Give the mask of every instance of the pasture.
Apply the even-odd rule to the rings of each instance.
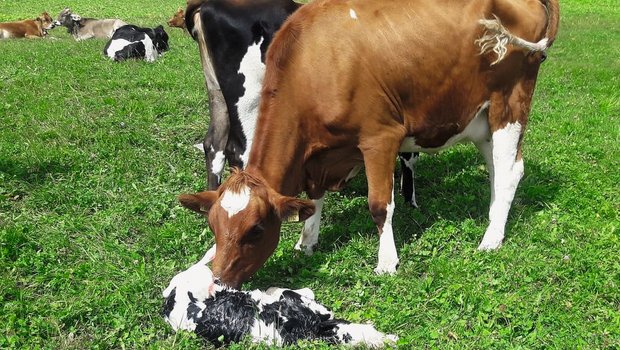
[[[367,208],[365,179],[359,175],[344,192],[330,194],[326,200],[318,251],[309,258],[293,251],[302,224],[284,224],[279,249],[244,289],[276,286],[314,289],[317,299],[342,318],[357,322],[372,321],[380,331],[398,334],[400,348],[479,349],[553,348],[620,349],[620,8],[615,0],[562,0],[560,35],[541,68],[524,146],[525,172],[510,213],[504,245],[498,252],[476,252],[485,229],[490,195],[484,161],[472,145],[459,146],[435,156],[421,155],[415,180],[420,209],[409,208],[397,197],[394,228],[401,264],[396,276],[375,276],[378,238]],[[163,290],[172,276],[199,260],[214,240],[204,219],[178,205],[176,195],[205,188],[204,157],[191,145],[201,140],[208,124],[207,101],[196,43],[183,31],[165,26],[170,38],[170,51],[153,64],[133,61],[115,64],[101,56],[105,40],[74,41],[62,26],[51,31],[48,39],[0,41],[0,348],[99,349],[203,349],[205,343],[188,333],[174,334],[160,316]],[[186,1],[156,0],[114,1],[0,0],[0,22],[34,17],[44,10],[54,17],[67,5],[84,17],[117,17],[133,24],[152,27],[164,23]],[[327,348],[324,344],[303,343],[298,347]],[[232,349],[247,349],[249,344],[231,345]]]

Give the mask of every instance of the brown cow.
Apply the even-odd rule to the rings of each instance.
[[[53,20],[47,12],[43,12],[38,17],[33,20],[25,20],[21,21],[0,23],[0,39],[17,38],[40,38],[46,36],[48,30],[52,29],[55,25]]]
[[[398,152],[434,152],[462,141],[472,141],[485,156],[491,179],[491,202],[488,228],[478,248],[482,250],[496,249],[501,245],[509,210],[524,169],[521,146],[539,68],[557,33],[559,18],[558,0],[392,0],[376,1],[354,0],[317,0],[295,12],[283,26],[269,48],[257,127],[246,170],[232,175],[215,191],[179,196],[183,205],[207,216],[218,246],[212,269],[223,283],[237,288],[262,266],[277,246],[281,222],[289,217],[302,221],[313,215],[315,208],[310,201],[293,197],[305,191],[311,199],[321,198],[326,191],[338,190],[364,164],[367,177],[369,210],[381,236],[376,273],[394,273],[399,261],[392,233],[394,159]],[[302,241],[314,242],[317,237],[302,237]]]
[[[186,28],[184,12],[183,8],[178,8],[177,12],[175,13],[171,19],[167,22],[170,27],[175,27],[184,29]]]

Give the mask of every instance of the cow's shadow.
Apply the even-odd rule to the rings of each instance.
[[[421,208],[416,209],[406,204],[400,195],[396,192],[396,207],[393,220],[394,233],[397,249],[399,253],[403,246],[419,239],[429,227],[439,220],[460,223],[471,218],[485,227],[488,222],[488,212],[490,200],[489,180],[482,156],[473,146],[459,146],[436,156],[422,155],[416,166],[415,184],[417,201]],[[362,171],[342,192],[328,195],[324,207],[318,251],[328,255],[347,244],[354,235],[377,236],[377,230],[369,214],[367,202],[367,185],[365,176]],[[507,224],[507,239],[510,239],[511,229],[517,217],[522,221],[526,221],[544,207],[545,203],[553,200],[561,184],[556,175],[547,167],[543,167],[534,161],[530,161],[525,157],[525,174],[519,185]],[[316,264],[316,258],[303,256],[287,246],[291,253],[279,257],[275,263],[271,258],[254,278],[251,285],[260,288],[287,283],[287,287],[300,288],[304,286],[290,286],[288,282],[297,283],[296,275],[303,269],[309,269],[308,264]],[[301,228],[300,224],[298,229],[285,229],[283,235],[294,235],[296,240]],[[477,244],[482,238],[484,230],[475,239]],[[377,238],[376,250],[380,244]],[[452,239],[463,239],[463,237],[456,237]],[[397,186],[396,191],[401,189]]]

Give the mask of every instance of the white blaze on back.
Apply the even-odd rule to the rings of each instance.
[[[223,195],[221,201],[221,206],[228,214],[229,218],[233,216],[241,211],[246,208],[249,202],[250,198],[250,187],[244,186],[238,194],[229,190],[226,190]]]

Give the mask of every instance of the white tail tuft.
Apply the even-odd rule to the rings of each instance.
[[[548,48],[549,38],[544,38],[536,43],[530,42],[514,35],[505,28],[498,17],[494,15],[495,19],[491,20],[485,19],[480,20],[479,23],[484,26],[486,30],[483,36],[475,41],[476,44],[480,46],[480,54],[484,54],[488,52],[492,51],[497,55],[497,59],[490,65],[494,65],[501,61],[505,56],[508,50],[507,46],[511,44],[515,46],[535,52],[544,51]]]

